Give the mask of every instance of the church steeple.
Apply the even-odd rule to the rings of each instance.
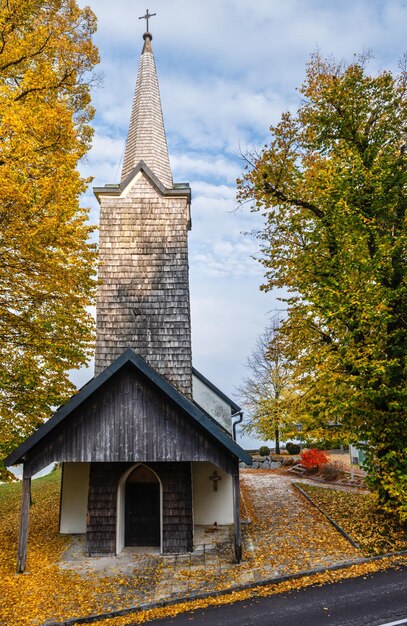
[[[93,188],[101,206],[99,236],[99,255],[100,261],[96,311],[97,323],[95,361],[96,375],[104,370],[129,347],[135,351],[188,398],[192,396],[192,368],[188,265],[188,232],[190,225],[190,209],[191,191],[188,183],[173,184],[169,161],[155,63],[151,45],[151,35],[146,31],[137,81],[121,182]]]
[[[155,61],[151,43],[152,35],[147,31],[143,36],[144,44],[140,60],[128,134],[125,151],[121,180],[124,181],[140,161],[144,161],[151,170],[166,188],[172,188],[173,184],[164,125]]]

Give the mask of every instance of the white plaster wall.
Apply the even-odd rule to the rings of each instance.
[[[358,459],[358,451],[356,447],[352,445],[349,446],[350,463],[353,464],[353,461],[355,458]]]
[[[193,374],[192,379],[192,392],[194,401],[230,432],[232,431],[231,407],[210,388],[206,384]]]
[[[72,463],[64,462],[61,500],[60,532],[64,534],[75,533],[86,533],[86,521],[88,494],[90,463]]]
[[[232,477],[221,469],[208,462],[192,462],[193,502],[194,524],[210,525],[216,523],[219,525],[233,523],[233,496]],[[213,483],[210,478],[215,470],[221,478],[218,482],[218,490],[214,492]]]
[[[125,486],[126,480],[129,474],[133,471],[134,467],[132,467],[131,470],[126,472],[124,476],[120,479],[118,490],[117,499],[117,507],[116,530],[116,554],[120,554],[124,547],[125,543]]]

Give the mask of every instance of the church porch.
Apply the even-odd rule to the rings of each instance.
[[[89,484],[86,526],[86,551],[89,556],[118,555],[126,545],[153,546],[159,548],[162,554],[191,552],[193,547],[192,477],[190,463],[185,462],[143,463],[91,463],[89,471]]]
[[[90,556],[112,556],[121,553],[125,546],[136,546],[153,547],[162,554],[189,553],[200,545],[209,545],[210,541],[203,541],[202,534],[207,527],[219,528],[234,525],[234,501],[232,476],[210,462],[165,462],[161,463],[64,463],[61,491],[60,532],[67,534],[86,533],[86,553]]]

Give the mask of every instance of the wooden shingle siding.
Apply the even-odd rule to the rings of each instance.
[[[116,554],[116,526],[117,504],[117,489],[120,478],[129,465],[127,464],[102,464],[92,463],[90,467],[88,502],[88,515],[86,535],[86,548],[88,556],[104,556]]]
[[[155,472],[161,481],[162,489],[162,544],[163,553],[181,553],[193,551],[193,520],[191,463],[169,463],[151,463],[145,464]],[[133,463],[92,463],[90,470],[88,505],[88,520],[86,536],[86,547],[88,556],[101,556],[114,555],[116,551],[116,536],[117,492],[120,479],[124,472],[131,467]]]
[[[156,67],[150,39],[144,45],[140,60],[128,134],[123,162],[123,166],[121,179],[124,180],[142,158],[166,187],[172,187],[172,179],[165,132]]]
[[[71,414],[69,420],[63,421],[57,426],[27,453],[26,466],[27,472],[34,473],[52,462],[74,461],[83,462],[112,462],[209,461],[230,473],[233,466],[232,456],[217,442],[195,422],[182,413],[165,395],[158,391],[130,366],[126,366],[113,375],[109,382],[100,388],[97,394],[92,395]]]
[[[191,463],[158,463],[149,465],[157,472],[162,481],[163,487],[163,553],[176,553],[189,552],[193,550],[193,519]]]
[[[128,348],[132,348],[182,393],[188,397],[192,396],[192,365],[189,284],[188,267],[188,239],[189,207],[187,197],[163,197],[154,187],[144,173],[140,172],[128,192],[119,197],[101,196],[99,257],[100,261],[97,301],[97,332],[95,362],[95,374],[100,373]]]

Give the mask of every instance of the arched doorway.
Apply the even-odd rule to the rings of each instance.
[[[161,546],[161,486],[157,475],[147,466],[140,464],[128,472],[124,477],[121,485],[123,508],[123,524],[121,524],[123,535],[123,546]]]

